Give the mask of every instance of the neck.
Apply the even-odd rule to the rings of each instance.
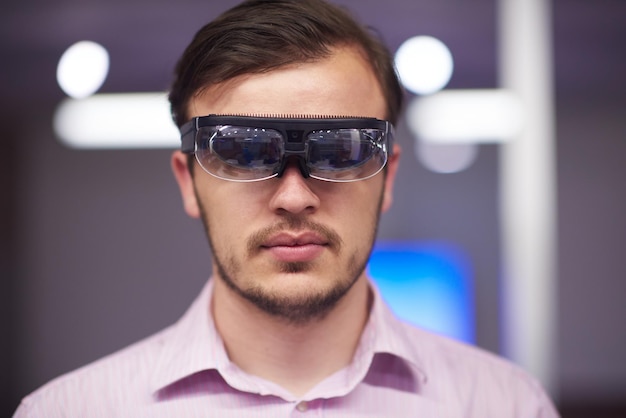
[[[239,368],[248,373],[276,383],[296,396],[302,396],[323,379],[348,365],[352,359],[369,314],[369,291],[366,277],[362,275],[343,298],[325,316],[303,323],[293,324],[264,312],[232,290],[219,277],[215,278],[212,306],[216,327],[222,338],[229,357]]]

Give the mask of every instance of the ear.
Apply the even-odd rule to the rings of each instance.
[[[393,153],[389,157],[387,162],[384,193],[383,200],[381,207],[381,212],[385,212],[391,207],[393,200],[393,190],[401,153],[401,149],[398,144],[394,144]]]
[[[188,163],[188,156],[180,151],[176,151],[172,154],[171,161],[171,168],[180,190],[184,208],[188,215],[193,218],[200,218],[200,212],[194,188],[194,180],[189,170]]]

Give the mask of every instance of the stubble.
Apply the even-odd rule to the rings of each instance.
[[[259,253],[263,242],[272,235],[284,231],[295,232],[305,230],[313,231],[326,239],[328,250],[339,259],[344,252],[351,251],[347,259],[346,265],[336,265],[331,287],[311,291],[292,296],[287,292],[273,291],[266,288],[253,277],[242,277],[242,273],[244,260],[239,260],[232,254],[222,254],[217,248],[213,239],[209,216],[196,190],[196,196],[201,212],[201,217],[213,256],[213,260],[219,277],[230,289],[263,311],[290,324],[300,325],[323,319],[346,294],[362,274],[366,267],[376,237],[384,189],[379,198],[377,210],[371,224],[362,226],[372,231],[365,251],[358,248],[348,249],[337,232],[325,226],[296,215],[287,214],[277,223],[257,231],[246,240],[246,258],[250,259]],[[276,271],[283,274],[297,274],[312,271],[319,266],[317,261],[305,262],[275,262]]]

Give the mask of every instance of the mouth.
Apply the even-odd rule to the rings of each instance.
[[[321,255],[325,248],[329,246],[329,241],[319,234],[314,232],[306,232],[294,234],[283,232],[271,236],[261,244],[261,249],[267,252],[278,261],[285,262],[309,262],[314,260]]]

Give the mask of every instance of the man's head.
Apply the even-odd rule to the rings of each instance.
[[[190,118],[188,106],[191,99],[206,88],[246,74],[260,74],[295,63],[311,62],[327,57],[333,47],[344,46],[354,47],[371,67],[383,92],[387,106],[385,119],[396,124],[402,105],[403,94],[388,50],[376,36],[353,19],[345,10],[321,0],[248,0],[229,10],[199,30],[179,61],[175,73],[176,77],[171,89],[169,98],[173,117],[179,127]]]
[[[304,176],[297,162],[306,157],[289,157],[280,176],[253,181],[232,181],[230,170],[240,169],[240,163],[223,161],[225,175],[217,176],[209,170],[197,170],[194,177],[187,168],[187,156],[179,151],[173,155],[172,164],[187,214],[203,219],[213,254],[214,275],[231,293],[268,313],[292,322],[301,322],[321,317],[346,295],[357,281],[364,280],[364,270],[375,238],[379,215],[390,206],[398,156],[397,151],[389,157],[386,170],[357,181],[342,183]],[[179,77],[174,85],[172,105],[179,123],[205,115],[290,115],[317,116],[332,121],[333,116],[345,115],[383,120],[397,117],[401,96],[389,54],[376,42],[378,64],[358,39],[366,34],[341,11],[318,0],[270,1],[255,0],[244,3],[203,28],[187,50],[178,67]],[[384,144],[369,141],[358,136],[343,138],[345,145],[365,143],[374,149]],[[210,153],[218,145],[209,137],[200,147]],[[232,145],[245,152],[248,148],[240,143]],[[381,75],[380,67],[387,68],[385,75]],[[331,165],[330,170],[343,168]],[[385,84],[391,76],[395,81]]]

